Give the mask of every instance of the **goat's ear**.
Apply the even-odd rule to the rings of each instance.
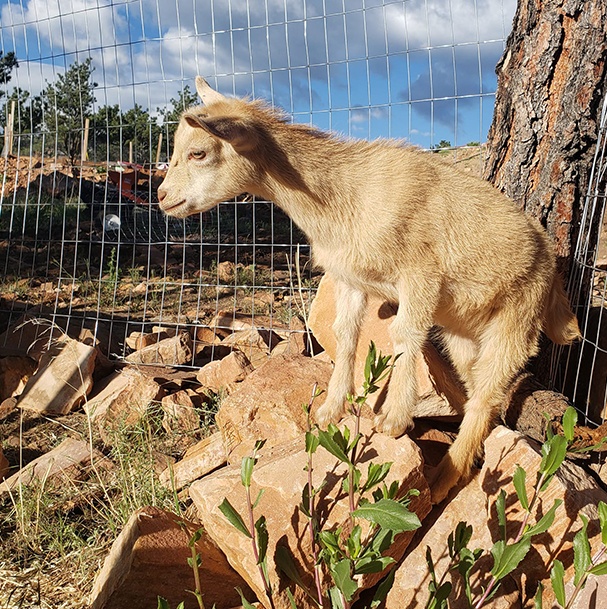
[[[232,145],[237,152],[246,152],[254,148],[257,142],[257,135],[255,130],[251,125],[240,119],[231,117],[209,117],[202,115],[186,112],[183,116],[186,121],[191,127],[203,129],[213,136],[225,141]]]
[[[207,81],[201,76],[197,76],[195,80],[196,88],[197,91],[204,104],[208,105],[215,102],[225,100],[225,96],[211,88]]]

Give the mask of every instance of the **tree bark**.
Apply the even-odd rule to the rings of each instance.
[[[561,273],[566,276],[569,272],[597,140],[600,109],[605,89],[607,49],[607,3],[603,0],[519,0],[512,31],[508,39],[505,52],[496,69],[498,81],[493,122],[488,135],[488,157],[485,167],[485,177],[542,222],[555,243]]]

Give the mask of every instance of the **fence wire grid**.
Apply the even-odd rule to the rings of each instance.
[[[223,94],[263,98],[287,111],[294,121],[360,138],[397,137],[444,155],[467,171],[481,174],[484,143],[492,117],[496,85],[495,66],[503,51],[517,0],[198,0],[139,0],[80,2],[70,0],[0,0],[0,123],[4,130],[0,200],[0,332],[29,316],[46,317],[74,337],[89,329],[109,356],[120,360],[132,353],[135,333],[145,334],[156,328],[190,334],[192,353],[182,365],[196,367],[216,356],[217,342],[236,328],[254,327],[272,337],[268,349],[292,333],[303,333],[307,311],[319,280],[303,235],[272,203],[243,197],[220,204],[215,210],[183,221],[167,218],[158,211],[156,193],[171,155],[173,134],[182,110],[198,103],[193,80],[200,73]],[[598,334],[583,344],[597,354],[592,386],[605,406],[605,346]],[[598,287],[595,293],[605,302],[604,269],[584,251],[582,266]],[[582,377],[579,355],[571,358],[565,377]],[[604,152],[597,157],[595,173],[599,182],[604,176]],[[0,336],[0,356],[14,352],[6,337]],[[591,198],[597,214],[605,194]],[[594,323],[604,326],[601,304]],[[259,346],[251,333],[251,353]]]

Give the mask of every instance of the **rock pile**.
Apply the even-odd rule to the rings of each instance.
[[[313,386],[325,390],[331,373],[334,342],[330,329],[335,312],[330,280],[323,279],[307,326],[325,351],[313,357],[307,352],[312,340],[303,324],[290,334],[272,320],[258,320],[259,328],[246,316],[220,313],[211,327],[199,329],[195,336],[165,328],[128,338],[133,351],[126,364],[99,379],[94,365],[104,363],[95,345],[63,334],[34,320],[24,320],[0,337],[0,345],[11,345],[12,353],[0,360],[1,417],[18,407],[46,414],[67,413],[82,406],[107,443],[115,431],[137,423],[152,403],[159,405],[166,432],[185,431],[193,436],[200,431],[200,405],[220,393],[222,397],[214,433],[184,448],[180,460],[167,458],[158,465],[160,483],[180,494],[188,492],[193,504],[187,519],[152,508],[138,509],[117,539],[93,585],[90,609],[153,607],[159,594],[175,606],[196,586],[188,563],[191,534],[203,526],[195,548],[202,558],[200,571],[205,604],[226,609],[240,605],[239,587],[246,598],[270,608],[248,540],[227,521],[218,507],[226,497],[243,514],[246,499],[241,483],[241,463],[260,439],[266,440],[252,476],[252,495],[264,490],[254,510],[266,517],[268,540],[268,576],[276,593],[273,599],[275,609],[290,608],[285,581],[276,568],[275,556],[278,545],[288,545],[304,579],[310,579],[313,568],[305,529],[308,524],[298,508],[308,475],[304,437],[308,421],[302,405],[312,402],[312,416],[324,398],[310,399]],[[515,499],[512,475],[517,464],[524,468],[530,485],[535,481],[540,461],[539,445],[507,427],[497,427],[487,441],[485,463],[470,482],[454,491],[443,505],[431,507],[427,478],[450,444],[450,433],[435,428],[458,418],[466,395],[437,350],[427,344],[418,365],[419,422],[412,434],[396,439],[373,432],[369,419],[361,420],[364,443],[360,462],[394,462],[387,483],[395,481],[403,492],[414,487],[419,493],[410,506],[423,523],[417,532],[401,534],[389,551],[398,562],[394,585],[384,604],[387,609],[425,607],[429,581],[425,550],[430,546],[439,578],[451,579],[458,595],[451,607],[465,607],[461,582],[448,569],[447,538],[463,519],[474,526],[471,548],[491,549],[499,528],[494,504],[501,488],[507,492],[506,516],[512,531],[523,516]],[[536,510],[541,516],[557,497],[565,502],[552,529],[539,537],[527,562],[510,574],[488,606],[495,607],[527,607],[539,581],[550,584],[547,566],[552,559],[560,558],[571,580],[573,538],[581,525],[580,512],[590,519],[589,534],[592,552],[601,546],[596,504],[607,496],[598,483],[578,466],[567,463]],[[103,463],[103,454],[92,455],[89,444],[69,437],[53,450],[14,472],[0,451],[0,494],[44,476],[49,483],[66,475],[77,476],[94,462]],[[341,489],[344,467],[327,451],[316,452],[313,474],[316,488],[324,481],[320,506],[324,528],[343,526],[348,517],[347,501]],[[360,370],[371,338],[384,354],[391,350],[387,327],[395,311],[381,302],[371,302],[358,357]],[[607,606],[604,583],[593,578],[575,607]],[[177,366],[212,351],[215,359],[195,372],[169,371],[167,365]],[[491,563],[473,572],[473,587],[477,591],[487,584]],[[358,583],[362,589],[376,585],[379,576],[363,575]],[[299,592],[295,599],[299,608],[315,606]],[[544,607],[555,600],[547,594]]]

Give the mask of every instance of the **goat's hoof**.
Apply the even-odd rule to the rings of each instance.
[[[395,420],[387,414],[383,414],[379,413],[374,420],[374,427],[376,431],[380,432],[393,437],[398,437],[403,435],[414,427],[414,422],[412,417],[403,418],[399,418],[399,420]]]
[[[463,474],[453,463],[449,455],[446,455],[434,470],[429,474],[428,481],[430,487],[431,497],[431,503],[435,505],[440,503],[446,499],[450,492],[458,483],[462,479]]]
[[[337,408],[331,406],[326,404],[326,403],[319,408],[314,417],[316,422],[320,428],[325,429],[332,423],[337,424],[340,420],[342,415],[343,407]]]

